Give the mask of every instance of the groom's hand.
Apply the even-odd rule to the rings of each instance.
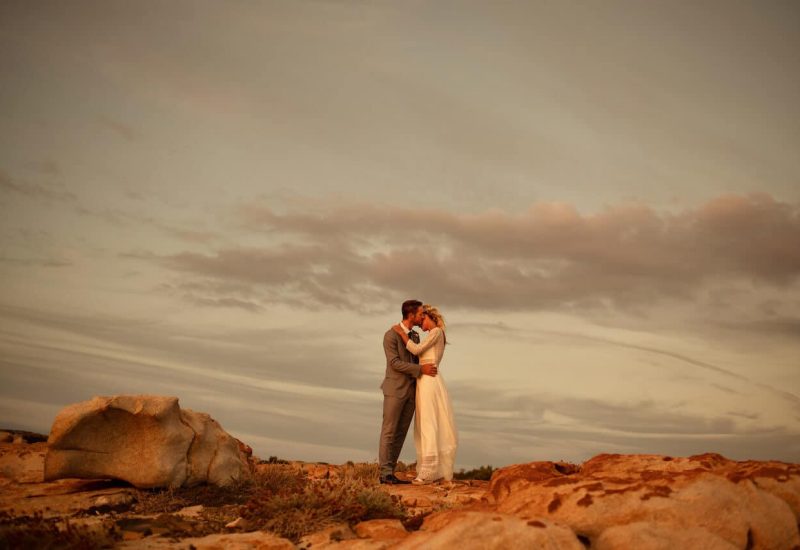
[[[438,372],[436,364],[428,363],[430,364],[421,364],[421,372],[423,375],[436,376]]]

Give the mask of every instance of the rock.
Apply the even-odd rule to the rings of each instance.
[[[216,534],[200,537],[184,538],[177,542],[163,537],[148,537],[137,540],[125,541],[116,545],[116,549],[139,550],[150,550],[175,549],[188,550],[192,548],[196,550],[295,550],[296,546],[288,540],[269,533],[256,531],[248,533],[222,534]]]
[[[737,550],[736,546],[705,529],[697,527],[690,527],[677,530],[663,524],[643,522],[637,522],[630,524],[610,527],[603,532],[592,547],[597,550],[627,550],[633,548],[653,550],[670,550],[677,548],[712,550]]]
[[[558,467],[553,463],[534,463],[504,468],[494,473],[490,487],[499,511],[520,516],[541,516],[566,525],[594,545],[605,531],[613,527],[642,522],[665,528],[657,532],[640,529],[637,534],[651,537],[674,532],[677,539],[666,542],[673,547],[682,547],[680,531],[698,527],[738,548],[789,548],[800,543],[795,515],[788,501],[779,495],[784,491],[795,495],[800,466],[772,462],[772,470],[756,469],[749,463],[737,463],[715,454],[676,459],[655,455],[600,455],[577,467]],[[766,491],[760,486],[759,477],[766,477],[781,485]]]
[[[183,484],[190,486],[202,483],[208,483],[219,486],[226,486],[233,482],[247,477],[251,474],[246,457],[240,451],[239,441],[223,430],[220,424],[211,418],[208,414],[186,410],[181,412],[182,420],[190,426],[194,433],[194,438],[188,452],[188,480]]]
[[[97,508],[102,507],[106,507],[110,506],[113,501],[108,495],[104,495],[97,497],[93,503],[93,507]]]
[[[9,443],[13,441],[13,435],[10,433],[6,431],[0,431],[0,443]]]
[[[465,506],[481,503],[485,498],[488,485],[487,481],[476,481],[470,482],[459,481],[440,485],[382,485],[381,488],[406,507],[409,514],[414,515],[429,513],[433,510],[444,508],[461,508]]]
[[[44,467],[44,476],[47,481],[62,478],[112,478],[126,481],[139,488],[193,486],[204,482],[222,486],[250,475],[246,457],[240,451],[238,440],[229,435],[209,415],[188,410],[181,410],[175,397],[121,395],[112,397],[96,397],[92,400],[68,406],[57,415],[50,433]]]
[[[433,505],[431,499],[425,496],[414,496],[410,495],[402,498],[402,504],[408,507],[432,507]]]
[[[303,550],[324,548],[336,545],[340,542],[346,540],[356,539],[357,536],[346,522],[341,522],[330,526],[320,531],[302,537],[299,542],[298,547]]]
[[[234,529],[247,530],[250,526],[249,522],[243,517],[239,517],[234,520],[226,524],[225,527],[229,529]]]
[[[120,509],[129,508],[136,498],[136,491],[131,488],[120,487],[118,482],[103,480],[64,479],[53,482],[24,484],[11,484],[4,487],[0,494],[0,513],[7,514],[12,517],[29,516],[40,514],[45,518],[72,515],[79,512],[89,512],[98,508],[105,509]],[[98,506],[98,500],[104,497],[107,504]]]
[[[528,521],[513,516],[491,512],[469,511],[447,511],[430,516],[423,525],[420,531],[412,534],[394,548],[405,550],[459,548],[459,550],[509,550],[533,548],[547,550],[584,550],[584,546],[570,529],[556,524],[546,519],[538,518]]]
[[[20,444],[11,444],[7,443],[0,443],[0,475],[19,483],[37,483],[44,481],[44,464],[47,448],[46,443]]]
[[[354,531],[359,538],[366,538],[383,541],[401,539],[405,538],[408,534],[400,521],[391,519],[377,519],[360,522],[355,526]]]
[[[175,513],[175,515],[186,518],[199,518],[205,507],[201,504],[185,507]]]
[[[139,540],[145,537],[145,533],[137,531],[122,531],[122,541],[132,541]]]
[[[345,540],[335,544],[331,544],[325,548],[339,550],[385,550],[396,547],[397,541],[393,539],[384,541],[369,539],[353,539],[349,540]]]

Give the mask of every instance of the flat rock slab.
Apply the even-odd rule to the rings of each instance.
[[[149,537],[138,540],[121,542],[114,548],[130,550],[163,550],[167,549],[178,550],[296,550],[296,546],[289,540],[272,534],[257,531],[248,533],[222,534],[217,534],[200,537],[185,538],[179,541],[175,541],[160,537]]]
[[[13,517],[31,516],[39,513],[45,518],[65,516],[81,512],[94,511],[103,512],[120,508],[126,508],[136,499],[137,491],[114,480],[63,479],[52,482],[45,482],[34,484],[21,484],[9,482],[0,485],[0,511]]]
[[[420,530],[412,534],[398,544],[396,549],[409,550],[448,549],[457,548],[461,550],[525,550],[533,548],[547,550],[585,550],[585,546],[569,528],[543,518],[532,520],[524,520],[510,515],[486,511],[463,511],[457,510],[437,513],[427,518]]]
[[[12,480],[18,483],[36,483],[44,481],[44,459],[47,449],[46,442],[29,443],[8,441],[0,444],[0,477]]]
[[[390,494],[395,500],[399,500],[412,515],[428,513],[438,509],[457,508],[473,505],[488,504],[487,491],[489,482],[483,481],[453,481],[427,485],[380,485],[381,489]]]

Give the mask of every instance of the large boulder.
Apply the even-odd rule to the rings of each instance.
[[[510,466],[494,473],[489,489],[499,511],[521,517],[543,517],[566,526],[598,548],[671,548],[700,546],[710,548],[734,547],[739,548],[789,549],[800,545],[798,503],[800,496],[800,466],[778,462],[735,462],[714,453],[684,458],[674,458],[655,455],[599,455],[579,467],[542,462]]]
[[[110,478],[124,480],[139,488],[191,486],[206,483],[222,486],[249,476],[250,470],[243,446],[207,414],[181,409],[176,397],[140,395],[122,395],[110,397],[98,397],[66,407],[55,418],[48,441],[43,475],[47,481],[63,478]]]

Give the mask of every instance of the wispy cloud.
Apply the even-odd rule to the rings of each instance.
[[[68,190],[63,185],[51,184],[45,185],[37,183],[25,182],[13,178],[9,175],[0,169],[0,193],[6,193],[19,196],[24,196],[30,198],[50,201],[71,202],[77,201],[77,196]]]
[[[212,243],[222,239],[221,233],[204,229],[202,224],[178,223],[172,220],[166,221],[154,215],[140,213],[135,210],[128,210],[120,208],[89,208],[85,206],[77,205],[75,211],[82,216],[89,216],[116,227],[122,227],[139,226],[150,227],[160,230],[163,234],[185,243],[194,244]],[[128,192],[125,197],[131,198]],[[141,200],[138,196],[135,200]]]
[[[454,406],[458,412],[459,429],[471,434],[490,434],[504,442],[506,448],[544,449],[540,458],[553,457],[558,440],[569,442],[571,460],[577,455],[583,459],[612,448],[618,452],[641,453],[692,454],[712,450],[737,458],[767,458],[781,456],[785,460],[797,460],[800,455],[800,444],[788,449],[786,443],[798,434],[796,424],[787,418],[784,425],[765,425],[753,411],[737,411],[703,414],[684,412],[665,403],[648,400],[623,402],[544,393],[522,393],[509,388],[496,388],[471,382],[450,384],[451,395],[455,396]]]
[[[595,214],[580,214],[575,207],[561,203],[536,203],[523,215],[494,210],[476,214],[460,214],[437,209],[394,207],[372,204],[345,205],[316,203],[282,212],[261,203],[245,205],[238,212],[246,230],[274,245],[218,248],[211,253],[188,251],[161,257],[161,264],[171,270],[211,280],[236,281],[261,289],[267,294],[314,307],[359,307],[379,301],[393,303],[405,296],[424,294],[447,306],[521,310],[563,308],[575,310],[610,307],[619,309],[647,307],[665,300],[693,301],[701,290],[722,282],[749,280],[766,287],[785,288],[797,282],[800,271],[800,207],[761,194],[745,196],[727,195],[676,213],[664,213],[642,204],[617,205]]]
[[[141,134],[130,125],[106,116],[100,116],[99,120],[101,124],[118,136],[129,142],[133,142],[141,138]]]
[[[57,176],[61,175],[62,171],[59,163],[51,159],[47,159],[45,160],[28,162],[27,167],[36,172],[50,176]]]
[[[231,330],[224,332],[181,328],[162,321],[46,312],[3,305],[0,309],[0,403],[0,424],[46,431],[58,407],[98,395],[144,393],[179,396],[184,407],[211,413],[230,432],[243,435],[262,457],[274,454],[313,460],[374,459],[380,414],[379,367],[361,371],[359,358],[353,354],[353,340],[335,332],[283,330]],[[763,389],[709,370],[707,395],[715,395],[715,384],[726,383],[722,393],[739,392],[744,399],[735,409],[688,410],[665,399],[616,399],[608,395],[589,397],[572,394],[567,384],[561,393],[524,390],[484,379],[447,379],[461,438],[458,463],[471,466],[560,458],[578,461],[601,452],[659,452],[682,455],[716,450],[734,458],[776,458],[798,460],[800,448],[785,445],[797,436],[797,422],[774,423],[762,418],[748,400],[764,399]],[[413,456],[413,445],[406,443],[406,457]]]
[[[0,263],[22,266],[31,266],[57,268],[62,267],[66,267],[74,265],[72,261],[64,259],[54,258],[17,258],[0,256]]]

